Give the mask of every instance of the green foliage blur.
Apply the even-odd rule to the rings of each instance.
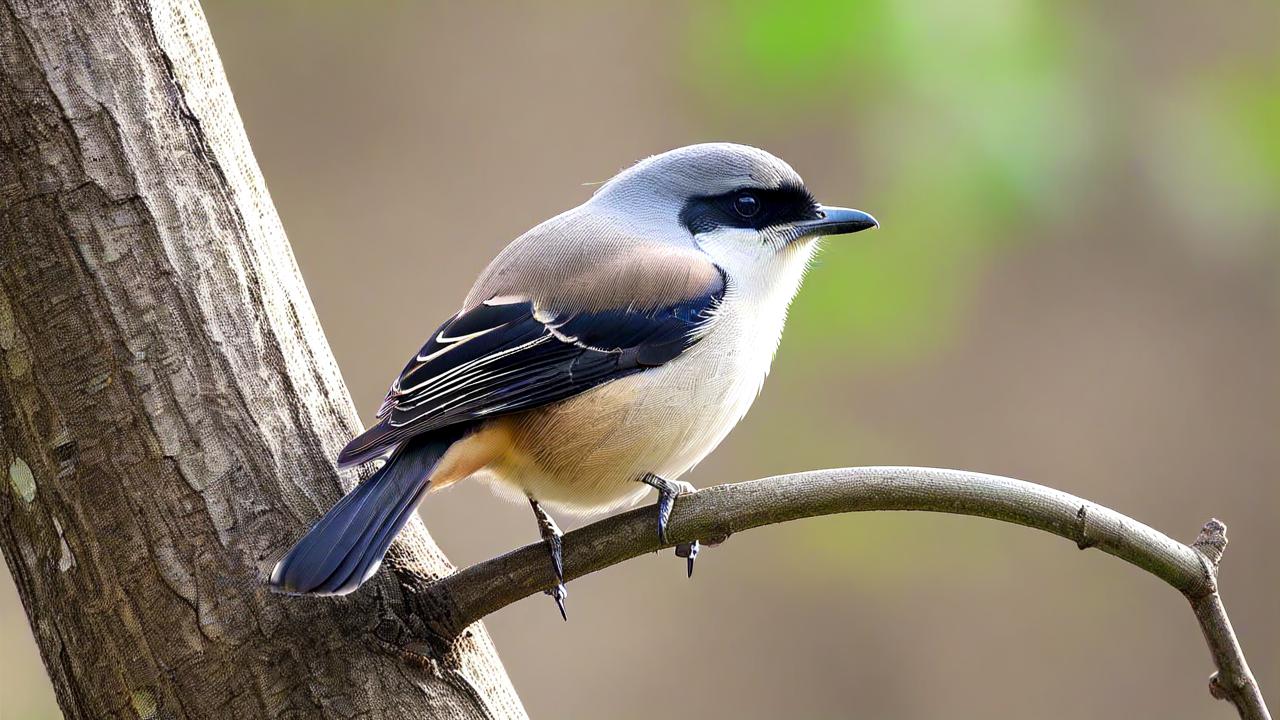
[[[884,361],[933,349],[954,329],[991,254],[1027,237],[1026,227],[1051,222],[1087,203],[1095,188],[1089,171],[1106,165],[1116,142],[1153,118],[1161,125],[1139,150],[1151,163],[1178,162],[1163,187],[1170,207],[1185,216],[1169,220],[1237,228],[1274,222],[1280,197],[1280,53],[1259,66],[1213,68],[1184,76],[1145,106],[1128,108],[1085,90],[1099,54],[1118,57],[1117,38],[1099,32],[1103,20],[1081,5],[1040,0],[980,0],[976,2],[867,0],[726,0],[696,4],[684,38],[688,67],[682,76],[694,87],[706,114],[748,125],[787,126],[840,107],[856,119],[841,129],[857,133],[856,147],[846,153],[851,169],[881,171],[866,181],[858,201],[881,217],[887,237],[828,252],[822,262],[840,280],[806,288],[796,303],[788,342],[829,345],[833,340],[851,351]]]

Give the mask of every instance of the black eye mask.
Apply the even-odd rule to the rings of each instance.
[[[686,202],[679,215],[680,222],[693,234],[699,234],[722,228],[761,229],[817,219],[820,215],[817,204],[805,188],[798,186],[784,186],[777,188],[743,188],[719,195],[695,197]]]

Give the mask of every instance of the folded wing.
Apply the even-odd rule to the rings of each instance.
[[[379,422],[347,445],[338,458],[340,467],[360,463],[380,456],[408,438],[445,427],[522,410],[562,400],[599,385],[668,362],[696,343],[713,319],[726,290],[724,275],[715,266],[697,292],[650,309],[622,295],[614,308],[596,306],[586,311],[543,306],[536,298],[506,293],[492,296],[453,317],[438,329],[396,380],[378,412]]]

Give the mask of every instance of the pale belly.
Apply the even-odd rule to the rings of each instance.
[[[500,458],[490,463],[477,475],[516,497],[530,496],[561,512],[577,513],[602,512],[639,501],[650,489],[638,480],[649,472],[671,480],[681,476],[712,451],[748,410],[764,379],[777,339],[761,347],[733,325],[737,318],[722,317],[723,322],[685,353],[664,365],[612,382],[565,401],[497,420],[510,443]]]

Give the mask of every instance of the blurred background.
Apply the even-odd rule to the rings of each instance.
[[[204,5],[256,152],[347,383],[367,421],[401,363],[456,306],[485,262],[525,228],[588,197],[591,186],[641,157],[695,141],[730,140],[763,146],[796,166],[820,199],[873,211],[883,229],[829,242],[797,302],[770,380],[748,419],[688,479],[703,486],[832,465],[928,464],[1011,475],[1086,496],[1188,541],[1211,515],[1228,522],[1232,543],[1221,572],[1225,598],[1264,692],[1280,705],[1280,482],[1280,5],[1271,0],[1103,2],[892,0],[509,4],[205,0]],[[816,519],[743,534],[704,554],[692,582],[672,555],[639,559],[572,583],[567,625],[547,597],[529,598],[486,621],[514,683],[534,718],[770,717],[1232,718],[1205,690],[1212,664],[1188,607],[1173,589],[1120,561],[1041,533],[972,518],[877,513]],[[456,564],[467,564],[537,539],[528,507],[506,504],[476,484],[431,497],[422,510],[434,536]],[[0,573],[0,716],[51,719],[59,715],[10,579]],[[391,308],[385,323],[368,323],[369,307]]]

